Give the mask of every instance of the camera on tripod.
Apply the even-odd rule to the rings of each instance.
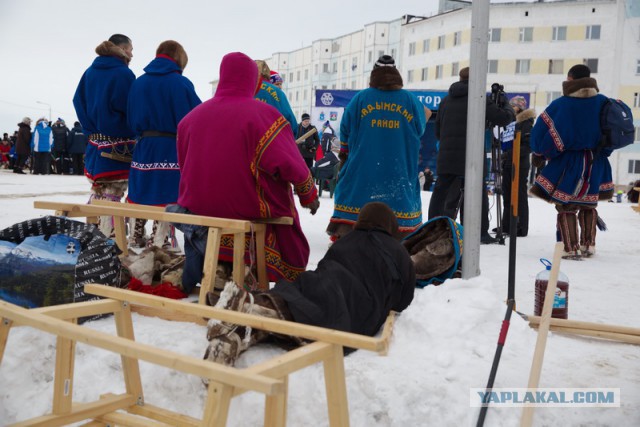
[[[491,93],[490,98],[491,102],[496,103],[499,107],[503,107],[506,102],[506,98],[504,90],[504,86],[498,83],[493,83],[491,86]]]

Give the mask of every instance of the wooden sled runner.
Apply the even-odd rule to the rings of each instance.
[[[349,419],[343,353],[344,346],[387,354],[394,315],[393,311],[389,316],[380,337],[372,337],[332,330],[178,301],[100,285],[86,285],[84,291],[107,298],[102,300],[27,310],[0,300],[0,365],[2,360],[11,326],[29,326],[57,336],[52,413],[14,424],[14,426],[59,426],[90,419],[86,426],[213,426],[218,427],[226,425],[230,402],[233,397],[248,391],[254,391],[265,395],[265,427],[286,426],[288,375],[318,362],[323,362],[327,399],[329,424],[334,427],[349,427]],[[212,318],[279,333],[307,338],[315,342],[245,369],[232,368],[136,342],[134,336],[131,307],[145,304],[150,310],[163,309],[194,316]],[[201,420],[145,403],[139,368],[139,360],[209,379],[208,391]],[[121,354],[126,392],[118,395],[103,393],[98,401],[86,403],[72,403],[76,341]],[[113,312],[116,325],[117,337],[75,324],[76,318]]]

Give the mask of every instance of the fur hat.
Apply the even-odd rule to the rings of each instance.
[[[26,124],[30,124],[32,121],[32,119],[28,117],[24,117],[22,120],[22,123]]]
[[[260,75],[263,79],[270,80],[270,69],[266,62],[262,60],[255,60],[255,62],[258,68],[258,71]]]
[[[369,202],[362,207],[359,213],[357,221],[354,227],[355,229],[364,230],[381,230],[387,232],[390,236],[395,236],[398,231],[398,224],[396,216],[390,207],[384,203],[380,202]]]
[[[169,57],[174,60],[183,71],[188,62],[188,57],[184,49],[181,44],[173,40],[166,40],[161,43],[158,47],[156,51],[156,55],[165,55]]]
[[[465,67],[459,70],[459,79],[460,81],[464,81],[469,80],[469,67]]]
[[[303,113],[301,117],[301,121],[308,120],[310,120],[310,115],[307,113]]]
[[[517,107],[522,111],[526,110],[527,108],[527,103],[526,99],[522,96],[513,96],[515,97],[511,98],[509,102],[512,107]]]
[[[394,59],[389,55],[382,55],[375,63],[370,76],[369,86],[375,88],[382,90],[397,90],[403,88],[403,82],[400,73],[396,68]]]

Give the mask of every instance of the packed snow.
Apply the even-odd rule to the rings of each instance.
[[[360,350],[345,358],[351,426],[446,426],[475,425],[479,409],[470,407],[469,389],[485,388],[506,306],[508,261],[508,245],[481,245],[480,256],[481,275],[470,280],[452,279],[437,287],[417,288],[412,305],[397,318],[388,357]],[[640,426],[640,346],[560,334],[551,332],[548,340],[539,387],[580,387],[620,388],[620,408],[535,408],[534,425],[547,426],[589,425]],[[601,203],[598,211],[610,229],[598,233],[596,257],[582,261],[562,261],[561,270],[570,278],[569,319],[639,327],[637,306],[640,299],[640,268],[638,263],[640,216],[624,203]],[[12,328],[0,369],[0,426],[51,412],[56,338],[26,327]],[[84,177],[15,175],[4,170],[0,172],[0,228],[50,213],[32,208],[35,199],[86,203],[90,186]],[[556,213],[553,206],[536,199],[529,199],[531,214],[529,237],[518,239],[516,283],[517,311],[528,314],[533,313],[535,276],[543,267],[539,258],[553,258]],[[200,378],[141,362],[140,366],[146,402],[200,419],[206,394]],[[103,393],[124,393],[120,356],[78,343],[73,396],[75,402],[94,401]],[[287,423],[291,426],[328,426],[328,418],[322,365],[314,365],[290,376]],[[207,345],[205,327],[189,323],[173,322],[134,314],[136,341],[200,358]],[[522,388],[527,386],[537,334],[521,316],[513,315],[494,387]],[[302,224],[312,249],[308,268],[313,270],[329,245],[324,231],[334,204],[325,191],[316,216],[299,207]],[[248,392],[232,400],[228,426],[263,426],[264,396]],[[499,408],[489,407],[486,426],[513,426],[519,424],[522,408]],[[251,349],[239,359],[237,367],[245,367],[282,353],[278,347],[263,345]],[[115,334],[113,317],[84,324],[89,328]],[[422,192],[423,208],[426,212],[431,192]],[[492,205],[492,224],[496,216]]]

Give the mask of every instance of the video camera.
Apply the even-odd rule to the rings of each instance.
[[[503,107],[506,102],[506,98],[504,90],[504,86],[494,82],[491,86],[491,93],[490,98],[491,102],[499,106],[499,107]]]

